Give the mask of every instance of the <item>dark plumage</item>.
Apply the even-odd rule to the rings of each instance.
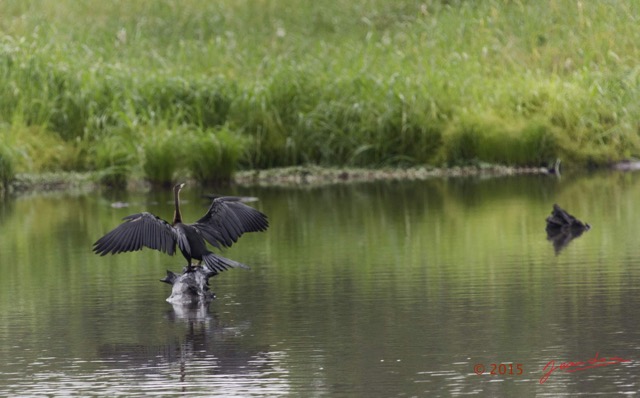
[[[184,224],[180,213],[179,194],[184,184],[179,184],[174,187],[175,212],[172,224],[148,212],[144,212],[124,217],[125,222],[103,236],[94,243],[93,251],[103,256],[109,253],[113,254],[140,250],[145,246],[171,255],[175,253],[176,243],[187,261],[187,269],[190,269],[192,259],[199,260],[204,267],[213,274],[235,267],[249,268],[242,264],[215,254],[208,250],[205,241],[218,248],[229,247],[245,232],[265,231],[268,227],[267,215],[243,203],[255,199],[239,197],[216,197],[204,216],[192,224]]]

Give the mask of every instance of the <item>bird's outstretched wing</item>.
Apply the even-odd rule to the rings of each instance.
[[[173,256],[175,249],[177,237],[176,231],[170,224],[156,216],[148,212],[144,212],[124,217],[125,222],[103,236],[94,243],[93,251],[103,256],[109,253],[113,254],[140,250],[144,247],[155,249]]]
[[[254,200],[253,198],[235,197],[228,196],[224,197],[218,197],[214,199],[206,214],[195,223],[193,224],[198,230],[203,238],[212,245],[220,248],[221,246],[230,247],[243,233],[250,232],[265,231],[268,227],[268,223],[267,216],[261,212],[245,204],[244,202]]]

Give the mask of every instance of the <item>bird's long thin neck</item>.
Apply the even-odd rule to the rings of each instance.
[[[174,196],[175,208],[174,213],[173,224],[180,223],[182,222],[179,199],[179,189],[175,189],[174,192]]]

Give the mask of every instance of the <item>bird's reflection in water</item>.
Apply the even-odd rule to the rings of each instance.
[[[167,318],[173,321],[179,321],[192,324],[196,322],[206,322],[214,317],[209,312],[209,302],[193,302],[195,303],[181,304],[172,304],[173,309],[167,313]]]
[[[220,374],[236,374],[250,371],[250,364],[260,363],[260,357],[266,362],[268,353],[260,350],[247,350],[241,347],[242,336],[244,332],[250,328],[250,322],[244,322],[238,325],[229,325],[220,320],[216,313],[209,312],[209,303],[200,302],[188,304],[173,304],[167,315],[168,319],[178,324],[186,325],[184,340],[176,347],[176,358],[179,362],[180,378],[183,392],[186,392],[188,386],[187,373],[187,365],[192,361],[202,363],[201,359],[206,359],[207,373]]]
[[[245,338],[251,328],[251,322],[247,320],[239,322],[224,320],[214,311],[210,309],[208,303],[195,303],[188,305],[172,305],[165,318],[171,323],[164,330],[176,330],[166,337],[170,340],[165,344],[142,343],[138,344],[110,344],[100,346],[100,355],[102,359],[117,363],[126,364],[128,372],[152,373],[156,370],[167,369],[167,364],[178,365],[180,388],[185,393],[193,383],[194,388],[203,378],[222,376],[219,380],[229,380],[239,376],[243,378],[249,375],[255,376],[268,372],[273,374],[273,367],[278,362],[269,351],[269,347],[251,347]]]
[[[574,239],[579,237],[583,234],[585,230],[583,229],[566,228],[564,229],[556,228],[558,229],[552,229],[548,228],[546,232],[547,232],[547,240],[551,241],[553,245],[555,254],[559,255],[562,250]]]
[[[211,319],[214,318],[208,312],[209,303],[191,303],[189,304],[172,304],[173,310],[168,312],[168,319],[173,321],[183,322],[188,326],[188,330],[185,341],[180,344],[178,357],[179,359],[180,381],[182,385],[182,391],[186,392],[187,388],[186,381],[186,363],[189,358],[195,356],[194,352],[197,351],[197,347],[206,346],[207,342],[206,336],[210,333],[205,332],[197,332],[197,330],[203,329],[209,329]]]

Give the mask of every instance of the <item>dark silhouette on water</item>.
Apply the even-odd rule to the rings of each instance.
[[[546,229],[547,235],[547,239],[553,243],[554,249],[557,256],[562,251],[572,240],[582,235],[582,233],[590,229],[591,227],[588,223],[584,223],[568,213],[556,204],[554,204],[552,213],[546,220],[547,224]]]
[[[143,212],[125,217],[123,223],[96,241],[93,248],[95,253],[102,255],[141,250],[146,247],[174,255],[176,244],[187,261],[183,274],[195,271],[191,260],[199,260],[201,267],[197,274],[204,273],[207,279],[229,268],[249,268],[243,264],[215,254],[208,250],[205,241],[218,248],[229,247],[245,232],[265,231],[268,227],[267,216],[244,203],[256,199],[243,197],[215,197],[205,215],[192,224],[183,224],[180,209],[179,192],[185,184],[179,184],[174,187],[175,210],[172,224],[148,212]],[[174,285],[178,274],[169,273],[163,281]]]

